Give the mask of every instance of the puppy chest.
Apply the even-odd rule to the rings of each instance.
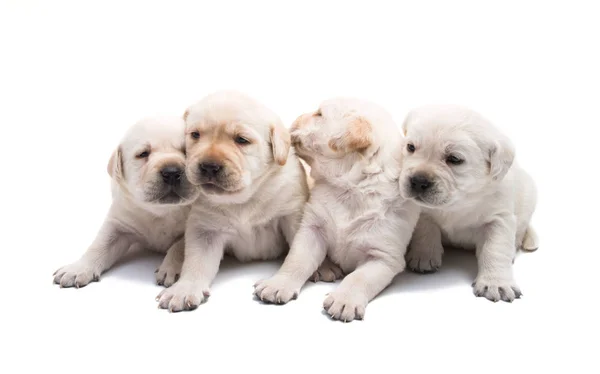
[[[226,249],[227,253],[232,255],[241,261],[262,260],[274,259],[283,253],[287,248],[287,244],[282,234],[279,229],[276,221],[272,221],[264,225],[240,228],[230,242]]]

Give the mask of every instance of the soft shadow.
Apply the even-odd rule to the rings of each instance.
[[[477,264],[474,251],[468,251],[452,248],[446,248],[444,254],[441,268],[437,272],[429,274],[420,274],[412,272],[408,269],[396,277],[392,283],[382,294],[414,292],[420,292],[427,290],[441,289],[451,287],[458,285],[470,285],[473,281],[477,273]]]
[[[133,251],[127,254],[101,277],[112,277],[132,282],[151,284],[156,284],[155,271],[160,265],[165,255],[148,251]]]

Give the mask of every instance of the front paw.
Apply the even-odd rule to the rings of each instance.
[[[329,314],[332,319],[338,320],[346,322],[350,322],[355,319],[360,320],[364,319],[365,312],[368,301],[363,297],[361,295],[350,292],[341,292],[336,290],[328,295],[323,304],[325,311]]]
[[[425,247],[421,246],[413,248],[410,248],[406,255],[406,262],[408,267],[414,272],[425,274],[436,272],[441,267],[442,263],[443,248],[441,244],[432,245]]]
[[[180,275],[182,265],[165,259],[161,264],[159,268],[155,271],[156,279],[157,284],[169,287],[176,283]]]
[[[159,303],[158,308],[167,309],[171,312],[178,312],[188,310],[193,310],[206,301],[210,294],[208,288],[194,282],[186,281],[178,281],[170,287],[160,292],[156,299]]]
[[[79,288],[88,285],[90,282],[99,280],[100,275],[99,271],[97,271],[90,265],[84,262],[77,262],[67,265],[57,270],[53,275],[54,277],[53,282],[60,285],[61,288],[74,287]]]
[[[327,282],[335,282],[335,281],[343,278],[344,274],[341,268],[330,260],[327,257],[324,261],[308,280],[315,282],[320,282],[318,281]]]
[[[491,301],[496,302],[500,300],[511,302],[515,299],[519,299],[522,295],[522,292],[512,278],[492,275],[479,275],[473,284],[473,293],[478,297],[484,297]]]
[[[300,290],[300,288],[295,281],[286,277],[276,275],[268,279],[259,281],[254,286],[254,293],[262,302],[284,304],[292,300],[297,298]]]

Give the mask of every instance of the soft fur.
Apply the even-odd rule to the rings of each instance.
[[[131,248],[140,248],[152,250],[167,254],[156,274],[157,283],[169,286],[174,282],[180,271],[183,258],[183,237],[186,219],[192,202],[198,195],[197,188],[189,183],[185,175],[184,135],[185,123],[180,117],[154,117],[141,120],[130,128],[109,160],[107,170],[112,179],[112,193],[113,201],[106,218],[95,240],[79,260],[56,271],[54,275],[54,282],[63,287],[82,287],[96,280]]]
[[[303,208],[308,198],[308,188],[304,169],[290,145],[289,133],[277,115],[255,100],[238,92],[225,91],[211,94],[185,111],[186,130],[187,169],[191,182],[200,187],[201,195],[192,208],[185,235],[185,259],[180,280],[157,297],[160,307],[174,312],[193,309],[206,300],[224,254],[228,253],[242,261],[274,259],[286,252],[300,224]]]
[[[510,302],[522,295],[513,277],[512,265],[517,249],[534,250],[538,245],[536,236],[530,224],[536,203],[536,190],[532,178],[514,162],[515,150],[509,139],[481,115],[467,108],[455,106],[427,106],[416,109],[409,113],[403,125],[406,137],[400,185],[404,197],[413,200],[422,206],[423,212],[415,230],[407,257],[408,266],[417,272],[429,272],[437,270],[442,264],[443,244],[476,250],[479,271],[473,286],[474,293],[493,301],[503,300]]]
[[[306,281],[328,255],[347,275],[338,288],[325,299],[323,306],[331,318],[346,321],[363,318],[367,304],[389,284],[396,275],[404,270],[406,249],[419,214],[418,205],[400,198],[398,184],[401,137],[397,127],[389,114],[377,105],[356,99],[339,98],[325,101],[317,111],[300,116],[292,126],[291,136],[298,153],[311,167],[311,174],[315,181],[300,229],[281,268],[272,278],[257,282],[254,292],[261,300],[274,303],[286,303],[297,296]]]

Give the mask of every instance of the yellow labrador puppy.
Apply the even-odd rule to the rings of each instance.
[[[325,299],[323,306],[332,318],[345,321],[364,318],[367,303],[389,285],[395,276],[405,269],[405,252],[419,214],[419,207],[412,202],[401,200],[398,187],[399,165],[398,156],[401,152],[401,135],[391,116],[383,109],[371,103],[355,99],[339,98],[323,102],[317,111],[300,116],[292,126],[291,136],[298,153],[311,166],[311,174],[315,181],[300,229],[293,242],[290,252],[281,268],[272,278],[257,282],[254,293],[262,300],[275,303],[285,303],[295,298],[304,284],[328,255],[347,275],[338,288]]]
[[[144,248],[167,254],[156,274],[157,283],[169,286],[174,282],[179,273],[183,259],[183,236],[187,217],[193,201],[198,195],[197,188],[190,183],[185,174],[184,136],[185,124],[181,118],[173,117],[153,117],[140,120],[129,129],[111,157],[107,168],[112,180],[112,204],[104,222],[92,244],[79,260],[56,271],[54,275],[54,282],[63,287],[82,287],[93,281],[97,281],[102,273],[107,270],[131,248]]]
[[[191,182],[200,188],[201,194],[192,208],[185,233],[185,259],[179,281],[156,298],[160,307],[174,312],[193,309],[205,301],[209,294],[209,289],[218,271],[221,259],[226,252],[242,261],[274,259],[286,252],[300,224],[303,207],[308,197],[308,188],[304,169],[290,145],[289,133],[277,115],[260,103],[244,94],[228,91],[221,91],[210,95],[188,109],[185,114],[187,163],[186,170]]]
[[[477,250],[478,273],[473,286],[474,294],[494,301],[502,300],[510,302],[522,295],[513,276],[512,265],[517,249],[534,250],[538,247],[537,238],[530,222],[536,203],[536,187],[531,177],[514,162],[515,150],[510,140],[481,115],[469,109],[456,106],[428,106],[415,109],[409,113],[403,125],[407,143],[404,152],[400,184],[403,195],[422,206],[423,212],[414,233],[407,259],[410,268],[419,272],[433,272],[442,265],[443,244]]]

